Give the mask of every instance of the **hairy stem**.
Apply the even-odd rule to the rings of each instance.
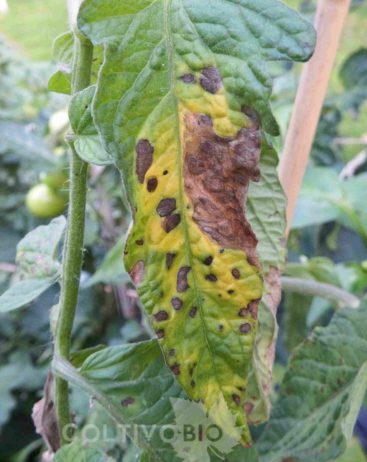
[[[70,167],[70,182],[69,203],[67,232],[64,246],[61,289],[59,312],[55,340],[55,351],[58,356],[69,360],[72,328],[78,299],[79,286],[83,255],[83,243],[84,235],[88,164],[81,160],[77,154],[71,140]],[[75,46],[72,87],[73,94],[89,86],[93,53],[93,47],[90,41],[75,33]],[[63,430],[70,422],[69,393],[68,383],[60,378],[56,378],[56,410],[58,419],[61,441],[62,445],[68,440]]]
[[[340,308],[346,307],[357,308],[360,306],[360,300],[355,296],[335,286],[329,284],[317,282],[317,281],[298,278],[286,277],[282,277],[281,281],[282,283],[282,289],[286,291],[294,292],[306,295],[318,296],[338,304]]]

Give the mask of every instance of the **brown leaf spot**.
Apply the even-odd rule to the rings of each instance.
[[[144,278],[145,272],[145,268],[144,261],[141,260],[136,263],[135,264],[129,273],[132,280],[135,286],[138,287],[142,282]]]
[[[161,200],[157,208],[157,213],[158,213],[160,217],[166,217],[172,214],[172,213],[176,208],[176,199],[170,198],[169,199],[165,199]]]
[[[169,356],[172,357],[176,355],[176,349],[171,349],[169,352]]]
[[[235,394],[233,394],[232,397],[233,400],[237,406],[240,406],[241,402],[241,399],[239,395]]]
[[[246,308],[241,308],[238,314],[239,314],[240,317],[245,317],[249,316],[250,313],[248,309]]]
[[[168,252],[166,255],[166,267],[167,269],[171,269],[173,262],[174,259],[176,255],[175,253]]]
[[[248,309],[251,314],[252,318],[255,320],[259,319],[258,318],[258,310],[259,304],[261,300],[262,299],[260,299],[252,301],[248,306]]]
[[[152,177],[147,180],[147,188],[148,192],[154,192],[156,189],[158,185],[158,179],[156,177]]]
[[[169,216],[164,219],[162,225],[164,230],[168,233],[170,232],[177,227],[180,223],[181,219],[180,214],[174,214]]]
[[[184,178],[185,190],[193,206],[193,219],[201,229],[222,247],[244,251],[251,263],[260,268],[256,252],[257,240],[247,219],[245,207],[250,180],[259,180],[259,164],[261,149],[261,129],[243,128],[233,137],[224,138],[217,135],[214,131],[212,124],[202,122],[203,114],[186,113],[185,118],[184,147],[185,154],[184,163]]]
[[[175,298],[172,298],[171,303],[172,307],[177,311],[181,309],[183,307],[183,303],[181,299],[177,297],[173,297]]]
[[[201,158],[194,155],[189,155],[187,158],[187,164],[189,171],[192,175],[199,175],[205,172],[205,163]]]
[[[210,93],[215,94],[219,91],[222,86],[222,80],[219,71],[216,67],[213,66],[203,69],[200,79],[200,84],[202,88]]]
[[[244,334],[248,334],[251,330],[252,329],[251,324],[247,323],[245,323],[240,326],[240,332]]]
[[[157,322],[160,322],[165,321],[169,319],[169,316],[167,312],[163,310],[162,310],[157,313],[153,315],[153,316]]]
[[[176,255],[175,253],[167,253],[166,256],[166,267],[168,270],[172,267],[173,261]]]
[[[223,332],[224,328],[224,325],[220,324],[219,326],[218,324],[218,330],[221,332]]]
[[[192,388],[194,388],[196,386],[196,382],[193,380],[192,379],[191,383],[190,383]]]
[[[239,311],[239,316],[242,317],[247,317],[251,315],[254,320],[257,320],[258,316],[258,307],[261,299],[260,299],[250,302],[248,306],[243,308]]]
[[[164,330],[163,329],[159,329],[161,330],[156,331],[157,338],[160,339],[164,338],[165,334]]]
[[[232,270],[232,274],[235,279],[240,279],[241,275],[239,270],[236,268]]]
[[[153,157],[154,149],[148,140],[139,140],[136,146],[136,151],[137,155],[136,162],[136,173],[139,181],[142,185],[144,182],[145,176],[147,172],[151,166],[153,162]]]
[[[179,363],[178,365],[177,363],[172,366],[171,365],[171,369],[173,373],[173,374],[177,376],[180,375],[180,368]]]
[[[140,240],[136,240],[135,243],[139,246],[145,245],[144,244],[144,240],[142,239],[138,239]]]
[[[213,257],[211,256],[208,257],[204,260],[204,264],[208,266],[210,266],[211,265],[213,261]]]
[[[131,405],[135,403],[135,399],[131,397],[127,397],[129,398],[124,399],[121,401],[121,405],[124,407],[129,407]]]
[[[188,73],[183,75],[179,78],[185,83],[194,83],[195,81],[195,76],[193,75],[194,74]]]
[[[184,266],[179,269],[177,276],[177,292],[181,293],[186,291],[188,290],[190,286],[189,286],[187,277],[189,272],[191,271],[191,267],[187,266]]]
[[[210,275],[206,275],[205,278],[207,280],[211,282],[217,282],[217,276],[213,274],[208,274]]]
[[[196,307],[192,307],[189,313],[189,315],[191,318],[195,318],[197,314],[197,310],[198,311]]]

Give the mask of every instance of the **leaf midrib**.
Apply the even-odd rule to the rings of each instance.
[[[182,165],[183,159],[183,148],[181,140],[180,125],[180,121],[178,116],[179,108],[179,99],[175,87],[175,81],[176,79],[174,67],[174,48],[170,23],[171,0],[163,0],[163,8],[164,30],[166,38],[168,66],[170,73],[170,85],[175,104],[175,108],[174,113],[176,122],[175,125],[176,137],[178,145],[177,154],[178,159],[177,166],[178,175],[181,207],[182,225],[184,232],[185,247],[189,265],[192,269],[193,288],[197,305],[199,309],[199,313],[201,321],[201,328],[210,356],[216,380],[221,390],[222,388],[218,375],[212,349],[207,335],[207,331],[201,298],[199,294],[199,286],[196,277],[193,263],[194,259],[190,245],[190,236],[183,201],[184,194],[183,173]]]

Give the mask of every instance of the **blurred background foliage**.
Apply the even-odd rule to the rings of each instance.
[[[67,98],[47,92],[47,81],[52,72],[51,49],[53,39],[67,28],[66,3],[62,0],[9,0],[9,14],[0,18],[0,294],[14,281],[16,245],[25,234],[40,224],[47,224],[53,216],[63,213],[66,202],[67,149],[63,138],[67,130]],[[315,141],[310,163],[299,201],[289,242],[286,274],[331,283],[361,297],[367,290],[367,65],[367,6],[364,0],[354,2],[346,27]],[[73,339],[74,349],[86,348],[100,344],[110,345],[150,338],[150,332],[140,310],[136,294],[129,282],[122,264],[123,238],[129,223],[129,214],[118,173],[112,167],[100,168],[93,167],[90,172],[82,288]],[[22,309],[0,317],[0,461],[24,462],[38,459],[43,444],[35,433],[30,415],[34,402],[40,399],[52,354],[49,307],[58,303],[58,285],[53,285],[35,301]],[[274,382],[275,393],[290,353],[310,332],[314,326],[327,324],[336,307],[321,298],[285,293],[279,312],[280,331]],[[301,66],[278,63],[273,65],[274,83],[273,107],[281,128],[281,137],[274,141],[280,152],[291,112]],[[363,407],[356,428],[356,438],[340,462],[366,461],[367,439],[367,412]],[[80,392],[73,390],[73,407],[78,423],[109,420],[97,406],[88,414],[88,401]],[[132,449],[117,448],[112,446],[104,449],[114,460],[133,461],[135,454]],[[304,0],[287,0],[287,4],[298,9],[312,20],[316,2]]]

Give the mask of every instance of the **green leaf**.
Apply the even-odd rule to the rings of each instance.
[[[365,462],[367,461],[366,456],[363,449],[360,444],[357,438],[353,438],[349,444],[344,454],[338,458],[335,462]]]
[[[367,215],[365,205],[365,197],[361,192],[366,181],[366,174],[361,174],[347,180],[340,179],[336,171],[323,167],[310,167],[307,171],[297,205],[295,216],[292,223],[293,230],[313,225],[319,225],[327,222],[336,220],[361,234],[364,239],[367,239]]]
[[[284,193],[277,174],[278,158],[278,154],[267,141],[263,140],[263,145],[260,164],[261,177],[259,182],[250,184],[248,199],[248,218],[259,241],[258,248],[258,252],[264,273],[266,274],[270,272],[271,268],[276,268],[283,269],[285,260],[285,252],[284,235],[285,223],[286,201]]]
[[[54,462],[114,462],[113,459],[109,458],[104,452],[99,449],[97,445],[84,445],[80,439],[75,439],[72,443],[61,448],[56,454],[54,458]]]
[[[0,409],[0,427],[8,421],[11,412],[16,405],[17,402],[12,393],[14,390],[31,391],[36,391],[42,386],[45,376],[41,370],[34,367],[28,354],[21,352],[17,352],[10,355],[7,363],[0,366],[0,400],[1,404]]]
[[[95,92],[95,86],[91,86],[77,93],[72,98],[69,105],[69,116],[70,122],[73,132],[74,146],[79,156],[86,162],[98,165],[107,165],[113,163],[113,159],[108,155],[103,146],[93,121],[91,109],[92,102]]]
[[[105,147],[122,173],[134,215],[134,223],[125,250],[125,266],[137,285],[139,294],[158,336],[168,364],[190,397],[203,401],[208,412],[222,395],[243,429],[243,443],[250,442],[250,436],[243,410],[246,399],[247,374],[250,366],[257,327],[257,311],[263,288],[260,265],[256,253],[256,238],[246,218],[244,205],[250,181],[260,179],[258,163],[261,152],[275,160],[265,140],[265,132],[277,134],[278,128],[270,109],[271,79],[265,63],[272,60],[306,60],[312,52],[315,37],[312,27],[293,11],[275,0],[218,0],[204,3],[191,0],[140,0],[136,2],[109,0],[85,0],[80,10],[79,27],[96,45],[105,44],[105,59],[99,74],[92,110],[95,124]],[[265,196],[270,198],[275,177],[265,170],[262,178],[267,190]],[[263,247],[279,246],[274,234]],[[280,215],[276,221],[281,235],[283,222]],[[259,202],[251,215],[260,217]],[[261,225],[265,228],[273,221],[268,217]]]
[[[17,280],[10,287],[5,293],[0,296],[0,312],[5,313],[22,307],[34,300],[59,280],[60,264],[57,259],[58,255],[57,253],[59,244],[65,230],[66,224],[66,217],[60,216],[51,221],[48,225],[42,225],[33,230],[29,233],[18,243],[16,259],[18,266]]]
[[[34,300],[44,292],[56,282],[58,278],[56,277],[32,279],[27,279],[19,281],[12,285],[5,293],[0,296],[0,313],[6,313],[23,307]]]
[[[129,281],[128,276],[125,270],[122,258],[124,249],[124,242],[125,241],[121,240],[108,252],[104,260],[92,277],[88,280],[87,286],[90,286],[101,283],[108,284],[119,284]]]
[[[327,462],[337,457],[346,449],[346,444],[352,436],[354,425],[367,388],[367,343],[365,335],[367,327],[367,303],[357,310],[347,309],[336,312],[330,326],[324,328],[316,328],[312,336],[299,347],[291,360],[281,387],[280,395],[276,403],[270,420],[260,440],[259,447],[264,462],[275,462],[290,457],[302,461],[316,460],[320,462]]]
[[[54,75],[50,79],[48,85],[49,91],[66,94],[71,94],[71,79],[74,45],[74,37],[72,32],[66,32],[55,39],[53,47],[53,57],[57,64],[58,69]]]
[[[29,125],[14,122],[2,121],[0,125],[0,155],[7,154],[14,155],[27,168],[34,170],[38,169],[41,170],[58,168],[58,161],[55,155],[51,152],[44,139],[36,134],[29,131]]]
[[[340,72],[340,77],[346,89],[351,90],[357,87],[365,87],[367,84],[367,48],[361,48],[350,55],[344,62]]]
[[[57,259],[58,255],[57,253],[59,244],[63,236],[66,225],[66,220],[63,215],[54,219],[47,225],[40,226],[30,232],[18,243],[16,260],[20,270],[20,276],[23,278],[35,279],[40,278],[53,277],[59,273],[60,265]]]
[[[144,450],[142,460],[158,462],[177,462],[183,460],[176,454],[177,441],[168,437],[167,441],[161,438],[161,433],[168,426],[174,426],[181,434],[179,440],[183,445],[182,424],[194,424],[197,432],[201,420],[206,421],[205,414],[198,414],[197,420],[191,414],[185,415],[186,406],[195,406],[196,415],[201,406],[190,401],[165,364],[157,340],[136,344],[107,348],[88,357],[78,371],[58,358],[54,364],[54,371],[95,398],[109,413],[119,427],[125,429],[138,447]],[[256,462],[254,451],[245,449],[239,445],[232,452],[226,456],[228,461],[235,462]],[[222,460],[211,454],[210,461],[215,462]],[[174,403],[179,404],[181,412],[176,408],[176,415],[173,407]],[[187,405],[181,406],[182,400],[186,400]],[[194,442],[189,448],[196,447]],[[229,418],[234,418],[228,413]]]
[[[248,205],[249,220],[259,241],[258,248],[259,258],[263,269],[266,288],[264,297],[259,307],[259,325],[252,358],[252,362],[248,376],[248,388],[246,404],[247,413],[252,422],[259,423],[268,420],[270,411],[270,395],[272,388],[272,374],[275,346],[278,330],[276,318],[276,312],[280,297],[280,269],[284,267],[285,254],[284,237],[286,202],[277,174],[278,156],[274,149],[264,141],[260,166],[261,172],[261,178],[259,183],[252,183],[249,188]]]
[[[66,32],[55,39],[53,47],[53,58],[57,65],[57,70],[51,77],[48,84],[49,91],[71,95],[71,90],[72,70],[74,55],[74,49],[75,41],[73,32]],[[91,74],[91,82],[92,84],[96,82],[99,68],[103,60],[103,47],[95,47],[93,55],[93,60]]]

